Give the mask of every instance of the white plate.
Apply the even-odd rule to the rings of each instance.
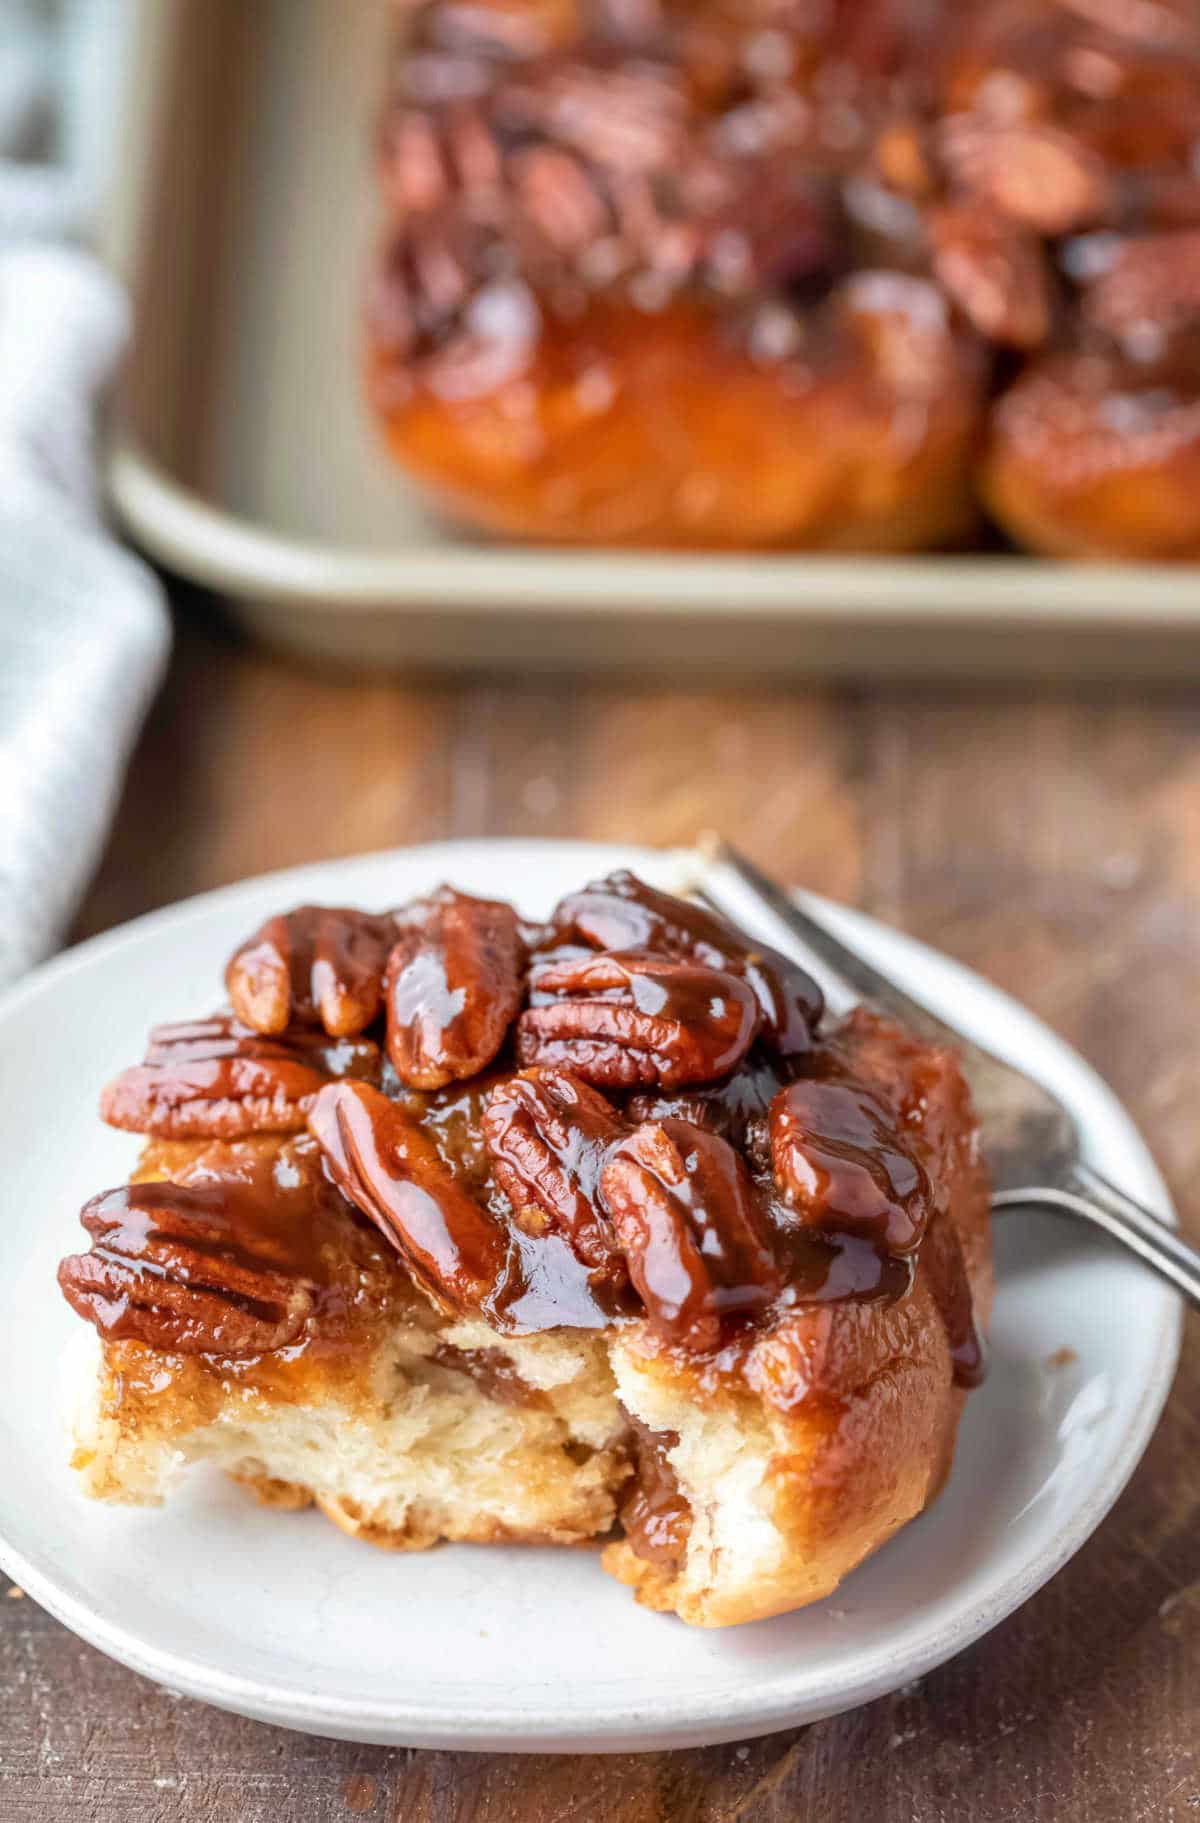
[[[585,844],[478,842],[422,848],[296,870],[214,893],[92,941],[41,970],[0,1003],[1,1282],[8,1288],[0,1341],[0,1563],[33,1597],[100,1649],[162,1683],[247,1715],[305,1730],[381,1743],[486,1749],[613,1750],[715,1743],[816,1719],[879,1696],[968,1646],[1040,1587],[1093,1531],[1139,1461],[1169,1390],[1179,1342],[1178,1300],[1135,1262],[1068,1225],[1008,1215],[997,1228],[999,1280],[991,1377],[968,1404],[952,1478],[944,1497],[824,1603],[796,1615],[722,1633],[703,1633],[638,1608],[587,1553],[454,1546],[419,1555],[384,1555],[354,1542],[314,1514],[282,1515],[255,1506],[221,1477],[193,1474],[183,1495],[160,1511],[114,1511],[84,1501],[74,1489],[63,1439],[64,1366],[87,1333],[56,1293],[55,1260],[78,1244],[76,1210],[90,1192],[125,1179],[136,1144],[102,1127],[93,1112],[101,1082],[140,1052],[149,1022],[207,1010],[219,1000],[220,967],[235,941],[273,909],[307,899],[384,907],[447,877],[468,890],[511,897],[533,915],[589,877],[623,863],[670,883],[664,856]],[[962,968],[856,914],[838,910],[835,921],[920,995],[1049,1081],[1080,1116],[1095,1163],[1166,1214],[1170,1204],[1129,1118],[1089,1069],[1029,1014]],[[1048,1364],[1060,1349],[1075,1351],[1067,1365]]]

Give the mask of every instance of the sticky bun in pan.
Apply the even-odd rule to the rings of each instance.
[[[1200,551],[1200,491],[1194,484],[1200,428],[1200,4],[1191,0],[770,0],[412,0],[398,6],[398,50],[376,145],[386,224],[368,295],[368,394],[393,454],[459,522],[519,539],[635,546],[914,550],[963,545],[986,512],[1021,545],[1063,554],[1189,557]]]

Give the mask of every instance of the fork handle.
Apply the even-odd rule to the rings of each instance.
[[[993,1198],[994,1209],[1036,1206],[1059,1211],[1098,1226],[1135,1253],[1187,1297],[1194,1307],[1200,1308],[1200,1253],[1158,1218],[1088,1165],[1078,1160],[1060,1185],[1002,1192]]]

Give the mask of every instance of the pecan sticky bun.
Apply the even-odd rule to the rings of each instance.
[[[944,547],[971,532],[981,504],[1019,543],[1064,554],[1194,558],[1200,548],[1193,238],[1200,229],[1200,9],[1194,0],[843,0],[817,7],[790,0],[480,0],[405,0],[375,161],[386,222],[368,301],[368,391],[392,451],[454,516],[508,536],[598,544],[893,550]]]
[[[969,459],[980,421],[985,364],[929,276],[850,260],[839,178],[885,99],[905,91],[922,32],[912,9],[878,0],[866,5],[592,4],[556,8],[436,3],[402,8],[409,45],[398,59],[379,134],[377,168],[388,222],[368,302],[369,392],[394,454],[457,516],[511,536],[587,543],[908,548],[955,539],[972,523]]]
[[[108,1498],[155,1498],[181,1457],[212,1456],[276,1504],[316,1503],[347,1530],[394,1546],[501,1537],[566,1542],[624,1525],[605,1562],[648,1601],[709,1625],[795,1606],[821,1592],[930,1498],[948,1466],[964,1390],[978,1380],[989,1289],[987,1201],[969,1102],[955,1061],[864,1010],[832,1027],[805,970],[704,910],[620,872],[564,899],[544,926],[449,887],[385,914],[307,906],[271,919],[231,958],[226,979],[235,1010],[153,1031],[146,1057],[104,1091],[105,1118],[150,1140],[134,1183],[93,1196],[81,1214],[91,1247],[61,1262],[61,1289],[105,1343],[98,1412],[75,1457],[91,1491]],[[722,1464],[733,1447],[748,1453],[778,1561],[769,1573],[722,1503]]]

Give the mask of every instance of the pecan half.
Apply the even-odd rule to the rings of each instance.
[[[465,333],[463,314],[483,259],[490,232],[477,222],[441,212],[413,219],[391,235],[375,271],[367,299],[367,312],[373,335],[382,350],[394,358],[388,369],[387,390],[379,395],[381,404],[394,404],[408,395],[402,383],[405,362],[421,348],[426,352],[456,348]]]
[[[235,1013],[247,1026],[265,1034],[283,1033],[292,1023],[319,1024],[332,1036],[352,1036],[365,1030],[377,1016],[381,1004],[383,972],[395,932],[392,919],[352,909],[306,905],[270,919],[235,952],[226,969],[226,984]]]
[[[784,1057],[807,1053],[825,1007],[818,984],[799,966],[695,904],[653,889],[628,870],[620,870],[560,902],[551,922],[552,941],[565,944],[582,943],[599,950],[643,950],[742,975],[754,991],[761,1010],[766,1041]]]
[[[771,1162],[768,1117],[772,1101],[787,1080],[770,1056],[761,1054],[756,1046],[733,1073],[719,1084],[695,1086],[674,1091],[639,1091],[629,1096],[624,1105],[625,1116],[631,1123],[654,1122],[670,1118],[683,1120],[721,1136],[742,1152],[755,1172],[770,1172]]]
[[[591,1267],[612,1269],[617,1257],[608,1220],[597,1206],[599,1175],[609,1151],[627,1129],[614,1108],[601,1094],[564,1070],[542,1069],[509,1078],[494,1089],[483,1115],[483,1132],[496,1179],[526,1226],[543,1233],[548,1226],[565,1233],[579,1257]]]
[[[425,114],[414,108],[406,107],[389,112],[381,126],[378,167],[380,180],[388,204],[401,216],[423,213],[445,203],[451,195],[451,177],[437,125]]]
[[[436,894],[400,915],[402,928],[388,965],[385,985],[388,1057],[402,1081],[413,1088],[432,1089],[475,1074],[487,1066],[500,1050],[521,1002],[524,953],[516,912],[506,903],[474,898],[444,886]]]
[[[531,223],[551,246],[566,254],[577,254],[595,242],[610,225],[610,213],[601,194],[577,158],[562,149],[540,145],[515,155],[511,163],[511,173],[519,201]]]
[[[960,186],[985,198],[1001,213],[1039,233],[1052,236],[1068,233],[1103,216],[1110,199],[1110,183],[1103,161],[1075,137],[1052,126],[1031,122],[1000,125],[969,116],[953,116],[943,123],[940,143],[945,162]]]
[[[321,1147],[329,1173],[340,1192],[377,1226],[400,1254],[413,1277],[435,1304],[452,1313],[476,1311],[501,1278],[507,1260],[508,1238],[500,1224],[464,1189],[440,1155],[432,1136],[380,1092],[364,1084],[327,1085],[319,1094],[308,1118],[309,1129]]]
[[[262,1226],[260,1203],[249,1186],[231,1183],[184,1185],[153,1181],[104,1192],[85,1205],[80,1220],[93,1238],[91,1252],[63,1259],[57,1275],[66,1300],[108,1340],[136,1340],[154,1349],[175,1354],[256,1355],[291,1345],[299,1339],[314,1308],[317,1286],[299,1270],[284,1237]]]
[[[1163,355],[1171,338],[1200,324],[1200,230],[1136,237],[1119,246],[1108,268],[1086,291],[1083,302],[1083,319],[1115,340],[1133,360],[1153,360]]]
[[[928,221],[935,275],[974,327],[988,340],[1017,348],[1034,348],[1046,341],[1052,321],[1049,270],[1039,241],[1032,233],[1005,217],[975,204],[962,203],[931,210]]]
[[[678,170],[687,152],[688,105],[682,80],[664,67],[645,63],[619,67],[596,67],[584,61],[567,60],[538,68],[533,81],[514,80],[501,90],[496,107],[501,130],[524,136],[534,132],[575,151],[594,164],[627,175]]]
[[[335,1040],[302,1028],[265,1038],[224,1013],[207,1019],[159,1026],[151,1031],[145,1063],[127,1069],[103,1090],[101,1117],[115,1127],[171,1139],[207,1138],[234,1139],[257,1133],[288,1133],[303,1130],[307,1110],[320,1088],[333,1079],[350,1078],[378,1081],[383,1063],[379,1047],[367,1039]]]
[[[918,1247],[933,1208],[932,1186],[923,1165],[897,1131],[897,1116],[875,1093],[856,1082],[801,1078],[779,1092],[769,1114],[775,1180],[787,1202],[806,1226],[863,1236],[891,1254],[904,1255]]]
[[[669,1340],[696,1352],[709,1352],[721,1344],[721,1318],[729,1313],[762,1309],[779,1293],[781,1277],[751,1179],[738,1154],[725,1141],[686,1122],[669,1119],[639,1127],[615,1147],[601,1173],[601,1194],[628,1262],[630,1274],[655,1328]]]
[[[615,1087],[658,1084],[665,1087],[715,1080],[734,1067],[751,1044],[759,1023],[758,1005],[750,987],[737,975],[634,951],[555,961],[535,969],[531,979],[532,1006],[522,1014],[517,1027],[517,1054],[521,1064],[563,1067],[595,1085]]]
[[[575,943],[601,950],[646,950],[677,957],[691,957],[718,967],[725,952],[720,939],[730,932],[700,906],[654,889],[629,870],[619,870],[560,901],[551,918],[550,929],[556,943]]]

